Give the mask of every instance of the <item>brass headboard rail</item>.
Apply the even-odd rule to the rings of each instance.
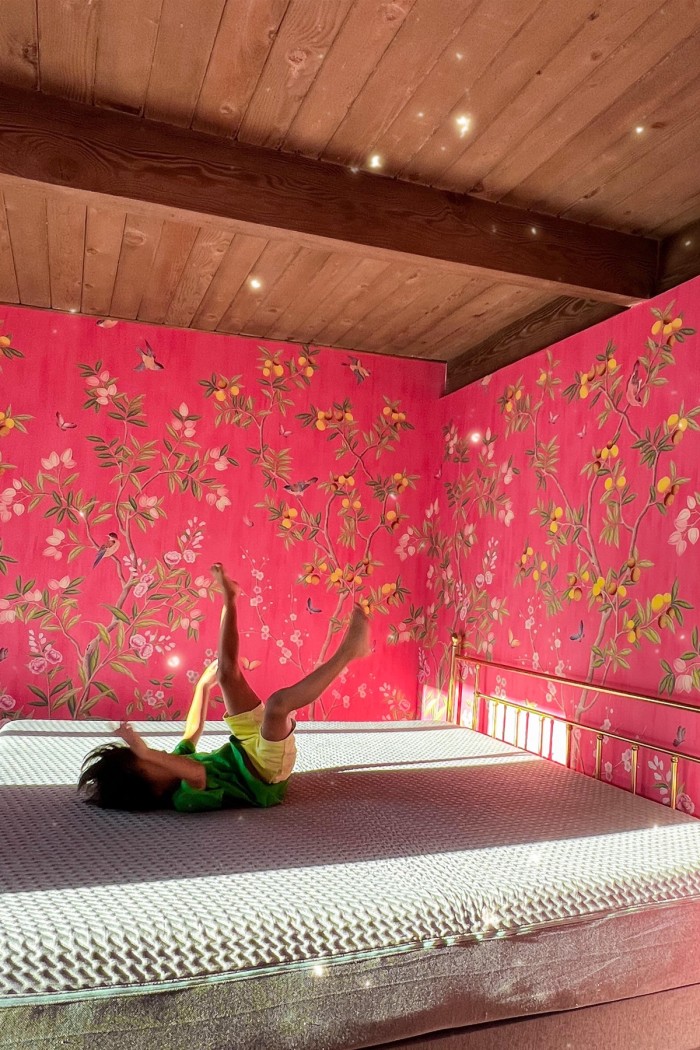
[[[478,729],[481,700],[494,705],[494,735],[497,729],[499,707],[516,711],[516,745],[520,735],[520,717],[523,713],[526,719],[525,734],[526,750],[530,715],[539,719],[539,741],[538,754],[544,758],[544,727],[548,721],[552,726],[549,739],[549,758],[552,754],[553,726],[555,722],[566,726],[566,766],[570,765],[572,731],[576,728],[596,735],[595,775],[598,780],[601,776],[603,741],[608,738],[627,743],[631,746],[630,780],[632,792],[636,794],[638,754],[639,747],[671,756],[670,805],[675,810],[677,799],[679,759],[700,763],[700,757],[606,730],[602,731],[561,715],[481,692],[479,688],[479,675],[481,668],[491,668],[586,691],[590,691],[653,704],[699,715],[700,707],[680,702],[650,697],[593,683],[589,683],[479,658],[461,651],[462,638],[453,634],[452,639],[447,706],[447,720],[461,725],[461,684],[457,699],[457,665],[461,663],[473,665],[475,673],[472,712],[472,729]]]

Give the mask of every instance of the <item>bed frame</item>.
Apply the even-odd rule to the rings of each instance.
[[[472,667],[474,676],[471,698],[470,729],[514,745],[552,761],[555,726],[563,727],[565,734],[565,766],[572,768],[572,741],[582,732],[595,734],[596,740],[594,777],[601,780],[603,743],[608,738],[629,744],[631,750],[630,791],[636,795],[638,786],[638,760],[640,748],[669,756],[671,768],[670,807],[676,809],[678,790],[678,761],[700,764],[700,756],[660,746],[650,741],[628,736],[608,730],[603,731],[551,711],[538,710],[530,704],[506,699],[481,690],[480,679],[482,670],[494,669],[541,682],[548,682],[586,692],[597,693],[658,706],[687,714],[700,715],[700,707],[678,701],[666,700],[617,689],[603,684],[589,683],[483,659],[465,651],[464,637],[452,634],[446,720],[457,725],[463,725],[465,668]],[[515,730],[510,734],[507,725],[508,711],[515,713],[510,728]],[[530,733],[530,719],[535,719],[535,734]],[[536,739],[535,747],[530,746],[533,734]],[[586,772],[579,762],[579,771]]]

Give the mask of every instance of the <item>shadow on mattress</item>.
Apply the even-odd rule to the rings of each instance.
[[[571,773],[550,763],[511,760],[445,764],[441,767],[367,769],[354,767],[294,774],[286,804],[269,810],[242,809],[188,816],[165,811],[144,815],[95,810],[78,800],[72,785],[0,787],[0,805],[3,816],[3,860],[0,891],[8,892],[158,881],[215,874],[294,869],[478,850],[649,829],[679,819],[661,807]]]

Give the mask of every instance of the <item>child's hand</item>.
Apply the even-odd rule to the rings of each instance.
[[[121,738],[137,755],[148,750],[147,746],[141,737],[131,726],[127,721],[122,721],[115,730],[115,734]]]

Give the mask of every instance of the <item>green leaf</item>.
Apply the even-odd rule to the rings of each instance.
[[[126,664],[119,660],[113,660],[111,664],[112,669],[118,672],[127,676],[136,681],[135,675]]]

